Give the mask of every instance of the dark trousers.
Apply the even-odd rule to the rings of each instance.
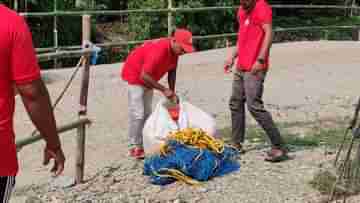
[[[232,95],[230,99],[230,105],[232,125],[232,136],[233,142],[238,143],[243,143],[245,139],[245,102],[247,105],[247,107],[252,116],[253,116],[259,125],[263,128],[270,139],[272,145],[276,147],[282,147],[283,143],[280,133],[273,120],[271,115],[264,107],[262,99],[263,92],[264,86],[264,81],[266,76],[266,72],[262,71],[254,75],[249,72],[243,72],[237,70],[234,74],[232,89]]]
[[[11,195],[12,190],[13,190],[15,183],[15,177],[11,176],[3,177],[0,176],[0,203],[8,203]]]

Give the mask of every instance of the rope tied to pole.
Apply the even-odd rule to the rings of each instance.
[[[78,73],[80,69],[85,62],[86,59],[85,56],[81,56],[74,70],[70,76],[69,80],[68,80],[63,89],[55,100],[54,104],[52,106],[52,110],[54,111],[59,103],[60,103],[69,89]],[[88,49],[89,47],[91,50],[91,54],[90,52],[91,57],[90,62],[91,60],[91,65],[96,65],[99,54],[100,51],[101,53],[101,48],[97,46],[89,41],[84,44],[86,44],[86,48],[84,45],[84,49]],[[37,134],[37,130],[36,129],[32,131],[31,136],[35,136]]]
[[[360,109],[360,98],[359,99],[355,111],[353,118],[345,132],[344,137],[336,154],[334,165],[336,168],[338,173],[335,181],[332,187],[329,199],[329,202],[332,201],[339,196],[337,193],[339,188],[342,188],[343,202],[345,203],[347,199],[347,196],[355,193],[360,192],[359,187],[360,189],[360,144],[359,140],[360,136],[360,124],[355,128],[358,122],[358,117]],[[340,157],[342,153],[345,153],[344,158],[339,162]],[[348,137],[350,131],[352,135],[350,142]],[[356,151],[353,150],[356,149]]]

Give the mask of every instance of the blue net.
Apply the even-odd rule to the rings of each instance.
[[[146,159],[144,165],[144,175],[150,176],[151,183],[158,185],[164,185],[172,183],[177,179],[167,176],[169,169],[174,169],[179,171],[189,177],[198,181],[207,181],[213,177],[220,176],[239,170],[240,165],[236,159],[238,155],[238,151],[232,148],[226,147],[222,153],[218,154],[207,149],[201,149],[186,145],[174,140],[170,140],[167,144],[169,151],[166,155],[155,155]]]

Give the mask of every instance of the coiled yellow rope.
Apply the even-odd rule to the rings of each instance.
[[[186,128],[186,129],[178,131],[171,132],[168,136],[168,140],[175,140],[183,144],[188,145],[202,149],[208,149],[216,153],[223,153],[224,149],[224,142],[213,137],[209,135],[204,131],[200,129],[196,128]],[[175,169],[161,169],[166,171],[167,174],[156,174],[157,176],[164,177],[171,177],[179,181],[192,185],[199,185],[199,182],[184,174],[180,171]],[[165,144],[160,147],[160,155],[166,155],[171,149]]]
[[[193,146],[198,147],[202,149],[208,149],[216,153],[222,153],[224,150],[224,142],[209,135],[204,131],[202,129],[194,128],[186,128],[186,129],[178,131],[172,132],[169,134],[168,138],[171,139],[178,141],[184,144]]]
[[[167,172],[165,173],[167,174],[159,174],[155,172],[153,173],[157,176],[162,177],[166,177],[173,178],[177,180],[185,183],[190,185],[197,186],[201,184],[199,181],[195,180],[188,176],[187,176],[180,171],[175,169],[170,169],[164,168],[160,170]]]

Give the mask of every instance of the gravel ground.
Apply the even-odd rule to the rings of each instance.
[[[163,187],[155,186],[148,183],[147,177],[142,176],[142,163],[127,158],[127,95],[125,83],[119,79],[119,69],[121,64],[94,66],[91,73],[91,80],[89,96],[89,116],[93,121],[93,125],[89,128],[86,142],[86,183],[75,187],[61,189],[57,186],[71,183],[74,174],[75,150],[75,131],[65,133],[62,137],[67,163],[64,176],[54,180],[48,172],[49,168],[41,166],[41,155],[43,143],[38,143],[24,148],[19,154],[21,168],[12,202],[23,202],[27,199],[36,202],[36,197],[48,202],[198,202],[267,202],[271,203],[286,202],[290,203],[316,202],[320,195],[307,184],[322,165],[331,159],[333,155],[326,156],[323,149],[304,150],[291,153],[293,159],[279,164],[270,164],[263,161],[263,150],[254,150],[241,157],[241,168],[239,172],[212,180],[199,187],[193,187],[178,183]],[[272,66],[267,78],[264,99],[267,107],[272,113],[277,122],[299,123],[298,127],[292,130],[305,132],[312,124],[330,120],[335,121],[347,119],[352,116],[358,93],[360,56],[359,58],[360,42],[337,42],[321,41],[319,42],[303,42],[275,44],[272,50]],[[184,56],[180,61],[177,88],[179,94],[185,97],[192,103],[215,116],[219,129],[230,125],[228,103],[231,87],[232,75],[224,75],[222,65],[225,57],[230,50],[220,49]],[[77,115],[80,87],[80,79],[78,75],[75,82],[62,102],[56,110],[58,125],[62,125],[76,119]],[[53,99],[59,94],[72,71],[72,69],[43,72],[43,76],[50,80],[48,85]],[[15,123],[17,139],[28,137],[33,128],[18,97]],[[160,96],[157,92],[154,104]],[[356,196],[351,202],[358,202]],[[248,117],[250,124],[255,122]]]

